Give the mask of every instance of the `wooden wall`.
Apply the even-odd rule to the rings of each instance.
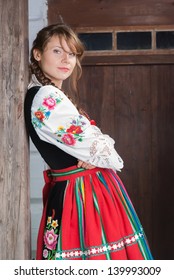
[[[123,181],[143,225],[151,247],[153,255],[155,259],[174,259],[174,244],[171,240],[172,233],[174,230],[174,211],[173,204],[174,190],[173,186],[174,152],[174,148],[173,144],[174,138],[174,97],[173,93],[174,85],[174,65],[125,65],[109,66],[101,65],[99,66],[91,65],[90,70],[88,65],[83,67],[83,75],[80,81],[80,91],[82,104],[90,115],[95,119],[97,123],[104,133],[107,133],[115,139],[117,150],[124,160],[124,167],[122,171],[119,175]]]
[[[0,0],[0,15],[1,19],[0,30],[0,39],[1,49],[0,60],[0,98],[1,102],[0,119],[0,133],[1,137],[0,152],[0,241],[0,259],[30,259],[30,218],[29,195],[29,184],[28,180],[29,176],[28,163],[28,144],[25,132],[23,109],[23,105],[27,82],[28,82],[28,0]]]
[[[59,15],[63,17],[64,21],[74,27],[91,27],[106,26],[104,27],[113,26],[124,26],[151,25],[168,25],[173,24],[174,6],[173,0],[120,0],[77,0],[73,1],[55,0],[48,0],[48,16],[49,22],[54,23],[60,20]]]

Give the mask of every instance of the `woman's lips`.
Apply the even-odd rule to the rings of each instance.
[[[59,70],[63,72],[69,72],[69,68],[63,67],[58,67]]]

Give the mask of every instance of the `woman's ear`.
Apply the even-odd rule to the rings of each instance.
[[[39,62],[41,59],[41,53],[38,49],[34,49],[33,51],[33,55],[35,59],[35,60]]]

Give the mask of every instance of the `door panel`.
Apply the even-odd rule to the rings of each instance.
[[[174,119],[174,94],[173,96],[174,83],[172,78],[174,69],[174,65],[161,65],[157,66],[149,65],[101,66],[83,66],[83,75],[79,85],[81,102],[92,118],[96,120],[99,127],[114,138],[116,142],[116,148],[123,159],[125,164],[123,171],[119,174],[128,191],[145,230],[155,259],[174,259],[174,244],[172,244],[168,234],[174,229],[174,214],[172,202],[174,191],[172,180],[173,178],[172,173],[174,169],[174,149],[173,145],[174,135],[173,127]],[[170,251],[165,248],[170,247]]]

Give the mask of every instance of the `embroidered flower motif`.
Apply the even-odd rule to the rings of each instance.
[[[72,120],[69,127],[65,127],[60,125],[57,130],[56,133],[56,135],[60,138],[56,140],[65,143],[66,145],[70,145],[72,146],[76,144],[76,141],[78,141],[82,142],[83,140],[83,131],[86,124],[85,119],[82,117],[84,116],[79,115],[76,119],[72,119]]]
[[[49,118],[51,114],[51,110],[54,110],[57,104],[59,104],[62,100],[63,99],[59,93],[57,92],[56,91],[56,96],[55,98],[55,94],[51,94],[43,99],[42,105],[38,108],[36,112],[34,112],[34,116],[36,116],[32,118],[32,125],[33,123],[34,127],[38,127],[41,128],[44,124],[45,126],[44,121],[45,119],[49,119]]]
[[[36,113],[35,111],[35,115],[37,119],[38,119],[42,122],[43,122],[44,116],[43,112],[38,110]]]
[[[55,229],[57,226],[58,228],[58,221],[57,220],[53,220],[51,226]]]
[[[43,251],[43,257],[46,258],[48,257],[48,251],[49,250],[45,249]]]
[[[73,134],[79,134],[83,132],[80,126],[71,125],[66,131]]]
[[[45,228],[44,237],[44,242],[43,255],[44,259],[53,260],[55,259],[56,249],[57,244],[58,240],[58,226],[59,228],[58,220],[54,220],[52,216],[48,216],[47,219],[47,223]],[[52,209],[52,211],[54,214],[55,216],[55,209]]]
[[[44,100],[42,104],[48,108],[49,110],[53,110],[55,108],[56,104],[56,100],[50,96],[51,97],[44,98]]]
[[[52,219],[52,217],[50,215],[47,219],[47,224],[50,224]]]
[[[58,128],[58,132],[59,131],[63,130],[64,132],[64,127],[63,126],[59,126]]]
[[[47,230],[45,233],[44,238],[44,242],[47,248],[51,250],[55,250],[57,242],[58,235],[54,233],[54,229],[50,229],[52,230]]]
[[[72,134],[64,134],[62,138],[62,140],[65,144],[70,145],[75,145],[76,142]]]

